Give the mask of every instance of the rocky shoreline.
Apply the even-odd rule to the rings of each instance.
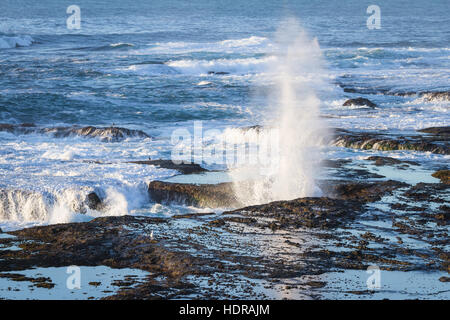
[[[302,198],[244,207],[236,201],[231,183],[207,184],[189,184],[153,181],[148,186],[149,197],[156,203],[173,204],[210,208],[210,212],[196,212],[163,218],[139,216],[102,217],[86,222],[40,226],[9,232],[0,237],[0,278],[19,283],[29,283],[36,288],[51,290],[55,285],[54,280],[40,276],[24,276],[21,272],[35,268],[78,266],[106,266],[112,268],[132,268],[149,272],[144,281],[137,281],[131,276],[118,283],[117,290],[108,294],[107,299],[274,299],[288,298],[303,299],[326,299],[333,296],[331,287],[340,277],[353,272],[362,272],[374,265],[387,274],[425,274],[430,280],[431,292],[427,298],[447,298],[450,292],[447,286],[450,270],[450,253],[448,249],[448,227],[450,220],[450,209],[448,201],[450,195],[449,170],[445,168],[428,173],[433,182],[407,183],[390,178],[382,169],[389,168],[408,173],[420,168],[421,163],[379,155],[367,157],[358,164],[349,159],[325,160],[322,165],[329,173],[329,179],[318,181],[325,197]],[[356,147],[367,150],[378,144],[380,150],[410,150],[448,155],[448,128],[433,128],[408,137],[387,138],[380,134],[351,133],[341,130],[335,140],[336,145]],[[338,285],[344,298],[390,298],[389,292],[381,293],[366,289],[365,280],[359,285],[343,282]],[[177,170],[182,174],[203,174],[207,171],[198,165],[176,165],[166,160],[132,161],[132,163],[158,166]],[[86,197],[88,207],[101,211],[102,199],[93,192]],[[417,293],[406,298],[426,298]],[[214,208],[235,208],[223,211]]]

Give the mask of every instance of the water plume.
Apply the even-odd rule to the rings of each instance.
[[[264,135],[258,134],[258,143],[260,147],[269,143],[272,151],[271,159],[269,164],[260,157],[257,165],[242,166],[231,171],[235,192],[239,201],[247,205],[263,203],[278,200],[286,200],[301,197],[320,195],[321,192],[315,181],[320,172],[320,145],[327,133],[326,125],[320,117],[320,100],[317,94],[317,89],[325,85],[322,58],[320,48],[316,39],[311,39],[295,19],[291,18],[281,23],[276,35],[277,48],[275,54],[276,58],[273,64],[268,69],[266,73],[271,83],[268,98],[268,103],[273,110],[275,116],[262,131],[267,131]],[[276,145],[267,141],[267,136],[278,137]]]

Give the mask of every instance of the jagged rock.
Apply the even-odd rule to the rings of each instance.
[[[40,130],[45,133],[50,133],[57,137],[66,137],[75,135],[87,137],[97,137],[104,141],[110,141],[108,142],[118,141],[122,140],[128,137],[141,137],[145,138],[150,137],[142,131],[138,130],[133,130],[125,128],[117,127],[98,127],[88,126],[79,128],[77,127],[63,127],[47,128]]]
[[[155,202],[162,203],[168,203],[172,202],[200,207],[233,207],[238,205],[231,183],[209,184],[201,185],[191,184],[171,183],[159,181],[153,181],[149,183],[149,195]]]
[[[32,124],[25,123],[20,125],[12,124],[0,124],[0,131],[4,131],[16,134],[51,134],[57,138],[63,138],[73,136],[95,137],[99,138],[103,141],[107,141],[111,142],[120,141],[128,137],[141,137],[146,138],[150,136],[140,130],[135,130],[118,127],[96,127],[92,126],[82,127],[75,126],[69,127],[59,127],[39,128]]]
[[[436,135],[442,135],[446,136],[450,135],[450,126],[444,126],[442,127],[431,127],[418,130],[417,131],[419,132],[428,133]]]
[[[90,209],[99,211],[103,208],[103,204],[101,200],[98,195],[94,192],[90,192],[86,197],[86,203],[87,205]]]
[[[335,136],[330,140],[330,144],[340,147],[368,150],[372,149],[375,150],[387,151],[396,150],[406,150],[428,152],[439,154],[450,154],[450,149],[448,141],[445,136],[426,136],[422,135],[406,136],[391,136],[391,137],[375,132],[351,132],[347,130],[339,129],[335,129]]]
[[[450,184],[450,170],[440,170],[435,172],[431,175],[434,177],[440,179],[442,183],[446,184]]]
[[[450,99],[450,91],[440,91],[436,92],[424,92],[419,95],[429,101],[434,101],[438,100],[445,101],[449,101]]]
[[[230,72],[216,71],[208,71],[208,75],[228,75],[229,73]]]
[[[130,163],[150,165],[154,165],[160,167],[160,168],[171,169],[176,170],[183,174],[187,174],[207,172],[208,170],[195,163],[183,163],[177,164],[175,163],[171,160],[164,160],[160,159],[158,160],[152,160],[134,161],[130,161]]]
[[[359,213],[361,209],[361,202],[357,201],[349,200],[334,199],[324,197],[320,198],[301,198],[288,201],[277,201],[261,205],[250,206],[231,211],[224,212],[223,215],[240,215],[246,217],[258,217],[266,219],[275,219],[275,221],[265,223],[261,221],[248,219],[239,221],[234,220],[232,221],[256,225],[258,222],[260,227],[269,228],[273,230],[280,229],[305,227],[314,228],[328,228],[335,227],[343,223],[348,219],[351,219]]]
[[[389,194],[396,189],[409,186],[407,184],[402,182],[391,180],[386,181],[369,182],[350,182],[338,183],[326,186],[324,189],[331,197],[339,199],[348,200],[352,200],[364,202],[371,202],[380,200],[383,196]]]
[[[168,223],[165,219],[123,216],[119,217],[105,217],[97,218],[87,223],[73,223],[44,226],[25,229],[10,233],[21,239],[35,240],[42,241],[42,244],[30,243],[22,245],[23,252],[18,253],[14,264],[8,262],[0,261],[0,271],[23,270],[38,266],[42,267],[76,265],[105,265],[114,268],[137,268],[153,272],[162,272],[171,277],[178,277],[188,272],[193,262],[187,254],[170,251],[158,244],[154,239],[141,233],[137,234],[127,229],[127,225],[132,226],[144,222],[158,225]]]
[[[377,107],[377,105],[368,99],[360,97],[359,98],[349,99],[348,100],[344,102],[343,106],[350,106],[354,105],[359,106],[367,106],[373,108]]]

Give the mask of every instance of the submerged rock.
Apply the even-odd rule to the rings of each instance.
[[[200,207],[209,207],[213,208],[218,207],[234,207],[238,205],[238,202],[234,194],[233,188],[231,183],[210,184],[200,185],[193,184],[171,183],[160,181],[151,181],[148,189],[150,197],[156,202],[161,203],[168,203],[172,202],[180,204],[190,205]]]
[[[431,175],[434,177],[440,179],[442,183],[446,184],[450,184],[450,170],[440,170],[435,172]]]
[[[368,99],[360,97],[359,98],[349,99],[348,100],[344,102],[343,106],[354,106],[352,105],[359,106],[367,106],[372,108],[376,108],[377,106],[377,105]]]
[[[177,164],[175,163],[171,160],[164,160],[160,159],[158,160],[152,160],[134,161],[130,161],[130,163],[149,165],[153,165],[157,166],[161,168],[170,169],[176,170],[183,174],[187,174],[207,172],[208,170],[195,163],[183,163]]]
[[[413,161],[401,160],[396,159],[391,157],[377,156],[371,156],[367,158],[367,160],[372,161],[374,161],[375,166],[395,165],[419,165],[419,163]]]

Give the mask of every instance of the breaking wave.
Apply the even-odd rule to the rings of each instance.
[[[21,35],[23,36],[0,36],[0,49],[7,49],[19,47],[26,47],[30,46],[35,42],[33,38],[31,36],[25,35]]]

